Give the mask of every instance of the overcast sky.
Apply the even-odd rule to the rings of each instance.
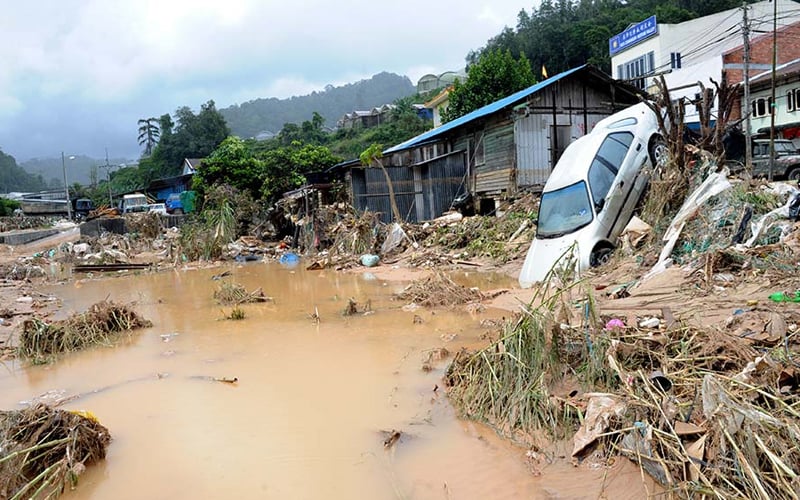
[[[136,142],[137,119],[164,114],[186,104],[194,110],[211,98],[219,108],[261,97],[283,98],[323,89],[326,84],[343,85],[386,71],[408,76],[414,84],[421,75],[463,67],[467,51],[480,47],[505,26],[514,27],[520,9],[530,10],[534,0],[288,0],[46,0],[38,1],[4,2],[0,23],[0,149],[21,161],[33,157],[55,157],[64,152],[104,158],[106,146],[111,157],[137,158],[140,150]]]

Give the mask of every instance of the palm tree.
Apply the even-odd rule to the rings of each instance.
[[[138,122],[139,127],[138,132],[139,132],[138,141],[141,146],[144,146],[144,157],[149,157],[151,154],[160,136],[159,120],[153,117],[146,119],[139,119]]]

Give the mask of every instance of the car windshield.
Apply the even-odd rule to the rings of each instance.
[[[775,141],[775,149],[776,155],[793,155],[798,153],[792,142],[786,141]]]
[[[556,238],[575,231],[588,224],[592,221],[593,216],[587,187],[584,181],[579,182],[557,190],[543,193],[541,200],[539,214],[539,221],[536,235],[540,238]]]

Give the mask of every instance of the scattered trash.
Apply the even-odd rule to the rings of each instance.
[[[387,432],[383,431],[389,436],[384,439],[383,443],[384,449],[388,449],[394,446],[398,441],[402,435],[401,431],[394,430]]]
[[[617,330],[621,330],[625,328],[625,323],[621,320],[617,318],[612,318],[606,323],[604,328],[608,331]]]
[[[292,267],[298,264],[300,260],[299,256],[296,253],[288,252],[281,255],[279,259],[279,263],[287,267]]]
[[[644,328],[657,328],[660,326],[660,322],[659,318],[653,317],[642,320],[642,321],[639,322],[639,327]]]
[[[180,334],[176,332],[171,333],[161,334],[160,333],[160,337],[162,341],[166,343],[170,342]]]
[[[230,270],[227,270],[223,272],[218,274],[213,275],[211,279],[216,281],[228,276],[232,275]]]
[[[232,385],[238,383],[238,377],[221,377],[203,376],[198,375],[194,376],[190,376],[189,378],[193,379],[210,381],[214,382],[218,382]]]
[[[360,257],[360,261],[363,266],[368,267],[373,267],[377,265],[380,259],[379,255],[369,254],[365,254]]]
[[[800,290],[797,290],[792,294],[784,292],[779,292],[773,293],[769,295],[769,299],[775,302],[800,302]]]

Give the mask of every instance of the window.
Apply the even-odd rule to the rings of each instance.
[[[795,88],[787,91],[787,112],[794,112],[798,110],[798,99],[799,89]]]
[[[615,178],[633,140],[633,134],[626,132],[610,133],[600,146],[596,155],[589,169],[588,176],[593,203],[597,206],[607,195],[613,184]]]
[[[680,69],[681,67],[681,56],[680,52],[672,52],[670,55],[670,61],[671,69]]]
[[[772,108],[772,98],[757,98],[752,103],[752,117],[757,118],[767,116]]]
[[[627,80],[632,84],[641,89],[646,89],[646,79],[642,77],[652,74],[655,68],[654,59],[654,52],[652,51],[618,67],[618,71],[621,79]]]

